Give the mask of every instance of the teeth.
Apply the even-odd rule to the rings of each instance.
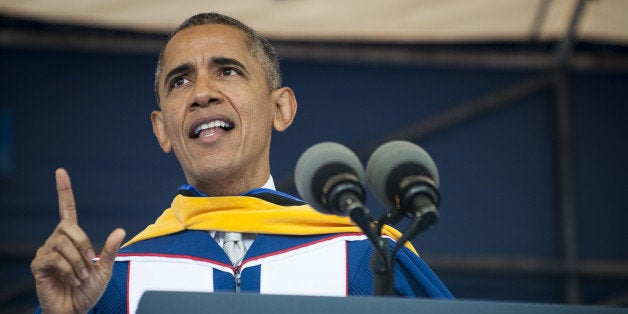
[[[221,120],[215,120],[199,125],[194,131],[194,136],[198,136],[200,132],[206,129],[208,129],[217,127],[226,128],[231,128],[231,124]]]

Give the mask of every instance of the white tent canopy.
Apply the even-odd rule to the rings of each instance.
[[[186,18],[196,13],[213,11],[235,16],[272,39],[279,40],[310,40],[390,42],[439,42],[443,43],[501,41],[519,42],[532,39],[555,40],[564,37],[578,0],[389,0],[385,1],[345,0],[228,0],[208,1],[186,0],[169,1],[157,0],[95,0],[83,1],[61,0],[2,0],[0,4],[0,14],[39,21],[146,32],[168,33]],[[624,45],[628,45],[628,0],[588,0],[577,28],[577,40]]]

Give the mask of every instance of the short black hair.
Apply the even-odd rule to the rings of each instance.
[[[191,17],[186,20],[176,29],[170,34],[165,44],[160,53],[155,72],[154,91],[158,104],[160,103],[160,99],[158,91],[159,77],[162,71],[164,50],[172,38],[180,31],[191,27],[212,24],[218,24],[236,27],[244,32],[248,39],[247,44],[251,49],[255,57],[265,71],[266,81],[271,91],[282,86],[282,77],[278,57],[273,47],[267,39],[245,24],[234,18],[214,12],[197,14]]]

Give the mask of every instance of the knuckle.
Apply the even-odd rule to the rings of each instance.
[[[89,240],[87,239],[81,239],[77,244],[78,249],[83,253],[87,251],[90,247],[91,249],[91,244]]]
[[[65,233],[67,228],[68,228],[68,224],[65,220],[61,220],[57,225],[51,236],[52,237],[60,234],[64,234]]]
[[[66,237],[64,236],[62,237],[58,237],[52,244],[54,249],[58,251],[62,250],[72,244],[70,240]]]
[[[50,272],[54,272],[62,274],[64,271],[64,263],[67,264],[67,263],[58,253],[54,252],[47,252],[46,254],[38,256],[32,261],[30,266],[33,273],[37,273],[44,272],[48,273]]]
[[[37,257],[36,258],[32,260],[30,264],[30,268],[31,272],[35,273],[40,267],[39,266],[39,261]]]
[[[45,246],[43,246],[38,248],[35,255],[35,259],[33,260],[36,260],[40,258],[44,255],[47,250]]]
[[[45,257],[48,253],[48,249],[44,247],[40,247],[37,251],[31,263],[31,269],[35,266],[39,265],[41,262],[41,261],[45,259]]]
[[[74,272],[70,264],[65,261],[64,259],[64,261],[57,263],[56,263],[55,267],[62,276],[74,276]]]
[[[53,234],[47,239],[43,246],[38,249],[38,254],[40,254],[41,252],[42,255],[47,253],[54,249],[55,245],[56,242],[59,236],[55,234]]]

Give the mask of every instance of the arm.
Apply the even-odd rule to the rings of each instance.
[[[395,285],[397,292],[405,295],[424,296],[442,299],[453,299],[454,297],[428,265],[418,256],[414,253],[405,247],[398,251],[395,266]]]
[[[91,262],[95,255],[91,244],[86,234],[78,225],[75,203],[69,177],[65,169],[59,169],[55,172],[59,204],[60,222],[43,246],[39,248],[35,257],[31,264],[31,270],[35,279],[36,289],[39,302],[44,313],[84,313],[94,306],[102,294],[110,279],[114,260],[125,234],[124,230],[116,229],[107,238],[98,262]]]
[[[423,297],[434,298],[453,299],[453,296],[436,275],[415,253],[404,247],[398,251],[394,265],[394,277],[395,295],[409,297]],[[349,295],[373,295],[373,275],[370,265],[373,251],[368,240],[363,241],[353,241],[348,243],[350,255],[349,264]],[[394,245],[391,239],[390,245]]]

